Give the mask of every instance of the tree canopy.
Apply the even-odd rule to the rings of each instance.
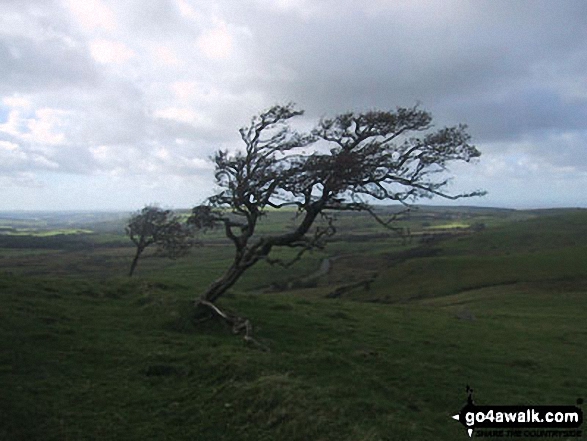
[[[215,177],[219,190],[203,204],[194,208],[189,222],[199,230],[221,225],[227,237],[234,244],[236,256],[224,275],[214,282],[202,295],[199,302],[210,306],[235,283],[246,270],[261,260],[274,263],[269,254],[276,247],[290,247],[299,249],[298,257],[306,250],[324,246],[326,239],[335,232],[335,220],[329,213],[340,211],[367,211],[386,227],[394,227],[390,220],[379,217],[373,207],[373,202],[394,202],[406,205],[419,199],[437,196],[454,199],[483,195],[482,191],[454,194],[447,192],[449,180],[448,165],[460,161],[468,162],[480,156],[480,152],[470,142],[470,137],[464,125],[433,130],[431,113],[415,107],[384,111],[377,110],[360,113],[350,112],[331,118],[323,118],[309,133],[301,133],[291,128],[290,120],[304,113],[292,104],[275,106],[253,117],[249,125],[239,130],[245,149],[234,152],[219,151],[214,155]],[[259,220],[270,209],[279,209],[287,206],[296,207],[301,220],[291,229],[277,234],[255,235]],[[318,217],[324,217],[326,221],[312,228]]]
[[[147,206],[132,215],[128,221],[125,231],[131,240],[137,247],[136,252],[130,267],[129,276],[132,276],[135,270],[139,259],[144,250],[153,244],[157,247],[159,254],[172,258],[175,258],[186,254],[192,244],[190,232],[180,220],[181,219],[170,210],[165,210],[155,206]]]

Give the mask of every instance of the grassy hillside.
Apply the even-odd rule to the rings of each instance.
[[[370,228],[368,219],[340,219],[345,225],[340,232],[360,239],[335,242],[325,253],[310,255],[290,272],[267,266],[255,267],[222,302],[222,306],[249,316],[255,325],[257,338],[272,350],[264,352],[247,346],[220,322],[192,323],[189,302],[220,272],[230,258],[230,249],[213,243],[197,250],[189,259],[170,261],[151,257],[142,261],[138,278],[130,280],[105,271],[127,262],[132,249],[95,248],[92,252],[58,250],[51,253],[12,255],[0,249],[5,265],[0,275],[0,439],[17,440],[446,440],[468,439],[461,425],[449,418],[465,404],[465,384],[474,386],[478,404],[574,404],[577,398],[587,396],[587,212],[581,211],[546,213],[459,212],[437,212],[410,221],[413,232],[452,222],[471,224],[484,215],[486,227],[482,232],[463,232],[425,242],[417,234],[410,243],[364,235]],[[331,270],[306,289],[295,283],[281,285],[280,292],[268,288],[283,280],[295,282],[315,272],[326,257],[331,257]],[[337,299],[325,298],[336,287],[351,285],[368,277],[372,281],[367,288],[349,289]],[[61,269],[60,277],[48,274],[48,269]],[[28,262],[19,271],[14,262]]]

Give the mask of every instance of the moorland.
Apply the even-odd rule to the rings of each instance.
[[[129,213],[0,213],[0,440],[452,440],[468,438],[462,426],[451,418],[466,402],[465,385],[473,386],[478,404],[573,404],[587,392],[587,209],[517,210],[489,208],[420,206],[400,223],[410,235],[396,236],[362,213],[341,213],[337,220],[337,233],[326,248],[306,255],[289,269],[258,263],[218,302],[225,308],[247,316],[254,323],[256,337],[268,351],[249,346],[220,321],[194,322],[191,303],[229,265],[233,250],[219,231],[204,234],[189,256],[171,261],[147,250],[132,278],[126,277],[134,250],[123,229]],[[261,226],[261,232],[282,229],[295,221],[293,212],[271,212]]]

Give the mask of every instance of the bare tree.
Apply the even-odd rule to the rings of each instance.
[[[156,245],[158,249],[159,254],[171,258],[176,258],[186,254],[192,244],[190,231],[185,225],[180,222],[180,218],[170,210],[164,210],[155,206],[146,206],[131,216],[125,229],[126,233],[137,247],[135,255],[132,261],[128,277],[132,277],[137,265],[139,259],[144,250],[151,245]]]
[[[469,161],[480,156],[480,152],[469,143],[470,138],[463,125],[432,131],[431,114],[418,108],[398,108],[394,111],[371,111],[363,113],[346,113],[330,119],[322,119],[311,133],[301,134],[291,129],[289,120],[304,113],[292,104],[275,106],[252,118],[250,125],[239,130],[246,149],[232,154],[221,150],[214,155],[216,181],[220,191],[208,199],[206,204],[195,207],[189,222],[199,229],[221,225],[234,246],[235,256],[227,271],[202,294],[196,304],[206,306],[233,323],[235,330],[246,329],[248,334],[250,325],[237,317],[228,317],[214,304],[247,270],[260,261],[272,263],[291,264],[270,258],[271,251],[277,247],[297,248],[295,261],[307,250],[323,247],[327,238],[336,232],[332,213],[342,211],[366,211],[386,227],[393,228],[393,219],[381,219],[369,201],[398,202],[405,205],[419,198],[437,196],[453,199],[483,195],[480,191],[463,194],[450,194],[444,191],[448,184],[447,165],[457,161]],[[279,209],[287,206],[297,207],[299,221],[291,230],[278,234],[260,235],[256,233],[257,224],[268,208]],[[326,222],[315,222],[322,217]]]

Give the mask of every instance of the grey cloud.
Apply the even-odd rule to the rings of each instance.
[[[138,33],[146,38],[156,40],[156,39],[172,37],[179,34],[183,36],[194,33],[197,29],[197,24],[181,15],[180,11],[176,2],[172,0],[152,0],[147,2],[139,0],[124,1],[124,14],[119,14],[119,20],[134,32]]]
[[[522,133],[530,126],[540,125],[544,119],[539,110],[560,112],[553,119],[578,121],[577,110],[583,108],[583,103],[566,108],[558,90],[547,90],[546,104],[538,103],[539,95],[524,90],[534,88],[535,70],[550,65],[562,70],[577,69],[576,56],[587,51],[586,5],[582,2],[563,2],[554,7],[549,2],[456,2],[468,6],[462,16],[445,25],[430,18],[409,23],[383,9],[378,16],[368,18],[355,8],[351,14],[344,4],[325,3],[324,10],[332,9],[331,16],[310,19],[261,16],[252,19],[258,58],[262,59],[261,65],[282,66],[294,73],[291,80],[259,81],[257,87],[270,87],[274,96],[287,96],[320,113],[366,107],[393,107],[397,105],[410,105],[418,101],[442,114],[447,110],[459,120],[472,116],[476,131],[485,135],[499,136],[496,128],[504,128],[509,133]],[[506,124],[493,122],[493,114],[499,119],[512,108],[524,117],[517,121],[514,117]],[[522,110],[528,106],[539,121],[530,121]],[[477,106],[470,103],[457,112],[457,107],[469,97]],[[508,95],[502,102],[495,96]]]
[[[67,47],[63,42],[56,40],[38,42],[21,37],[17,38],[5,36],[0,36],[0,76],[2,80],[0,84],[0,94],[42,92],[51,89],[62,89],[92,85],[100,78],[93,62],[83,50]]]
[[[509,150],[515,153],[521,153],[537,159],[536,161],[547,164],[562,170],[565,169],[567,174],[573,173],[584,174],[587,178],[587,130],[581,130],[579,131],[560,132],[552,131],[549,133],[533,136],[529,135],[514,151],[511,147]]]
[[[547,90],[529,87],[530,88],[497,93],[493,95],[466,97],[451,100],[440,105],[445,120],[452,119],[467,123],[478,140],[484,142],[503,140],[518,140],[526,136],[534,136],[559,131],[571,131],[587,129],[587,97],[583,99],[568,100],[555,90]]]
[[[6,133],[0,133],[0,140],[18,143],[25,157],[6,159],[1,174],[20,173],[12,182],[32,182],[28,173],[58,165],[58,172],[96,177],[117,174],[141,187],[158,175],[173,176],[179,189],[190,174],[209,177],[202,163],[216,148],[241,146],[237,130],[254,114],[276,102],[295,101],[308,112],[300,124],[309,126],[320,117],[354,109],[407,107],[419,102],[433,113],[437,126],[468,123],[475,142],[487,151],[487,162],[480,161],[479,173],[458,170],[467,184],[484,187],[477,179],[494,179],[500,164],[508,164],[510,177],[523,170],[510,160],[518,155],[541,170],[569,169],[577,173],[585,172],[587,132],[587,26],[587,3],[582,1],[494,0],[428,2],[424,0],[405,2],[374,0],[360,4],[353,0],[311,0],[291,2],[224,0],[205,2],[186,0],[196,10],[196,17],[183,17],[177,2],[170,0],[116,2],[103,0],[114,13],[116,27],[83,29],[58,1],[27,2],[0,0],[0,16],[17,17],[26,29],[0,30],[0,97],[23,96],[31,101],[31,113],[40,108],[61,109],[64,121],[53,129],[66,134],[63,144],[50,146],[33,145]],[[197,47],[196,38],[217,26],[234,34],[232,59],[210,59]],[[121,64],[95,64],[88,50],[94,38],[125,44],[135,55]],[[173,82],[194,82],[197,93],[184,97],[174,96]],[[166,63],[161,47],[168,48],[179,61]]]

